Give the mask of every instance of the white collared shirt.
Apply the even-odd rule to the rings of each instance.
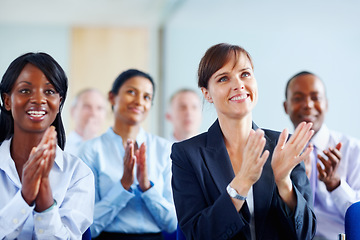
[[[334,131],[330,131],[324,123],[321,128],[311,140],[315,147],[318,154],[324,155],[321,151],[326,150],[330,147],[334,148],[340,141],[342,144],[341,151],[342,157],[337,172],[341,179],[340,186],[331,192],[328,192],[324,183],[317,179],[314,206],[314,211],[317,218],[317,231],[316,235],[325,237],[328,239],[337,239],[339,233],[344,233],[344,223],[346,210],[351,204],[360,200],[360,141],[356,139]]]
[[[21,194],[21,189],[22,185],[16,169],[15,164],[10,154],[11,139],[3,142],[0,147],[0,191],[1,195],[0,200],[0,239],[16,239],[20,240],[39,239],[80,239],[83,232],[92,224],[94,201],[94,178],[91,171],[80,159],[62,151],[58,146],[57,148],[55,162],[51,170],[49,178],[53,196],[58,204],[49,210],[39,213],[34,210],[35,206],[30,206],[26,203]]]

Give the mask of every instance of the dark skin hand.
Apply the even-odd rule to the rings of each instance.
[[[327,161],[325,158],[318,154],[318,157],[324,166],[324,168],[322,168],[321,164],[317,162],[317,167],[319,174],[319,180],[324,182],[328,191],[330,192],[337,188],[340,184],[340,178],[338,174],[337,175],[337,171],[342,156],[340,150],[343,144],[339,143],[334,147],[336,148],[331,147],[327,150],[322,151],[327,157]]]
[[[29,205],[33,205],[35,202],[35,209],[37,212],[41,212],[49,208],[54,202],[50,185],[49,178],[49,174],[52,167],[54,163],[55,157],[57,140],[56,139],[56,132],[54,127],[50,127],[45,133],[39,145],[33,148],[30,154],[28,161],[24,165],[22,173],[22,188],[21,192],[24,199]]]

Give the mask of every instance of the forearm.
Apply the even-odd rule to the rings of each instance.
[[[107,195],[100,199],[96,199],[94,210],[94,221],[91,227],[91,233],[93,237],[98,236],[103,230],[107,226],[112,223],[114,219],[121,210],[125,208],[127,204],[136,194],[130,192],[123,188],[122,183],[121,185],[120,180],[118,183],[114,184],[112,188],[108,191]]]
[[[52,192],[49,180],[48,178],[43,178],[40,185],[39,192],[35,201],[35,211],[40,212],[44,211],[50,207],[54,204],[54,200],[52,194]]]
[[[5,239],[3,238],[8,237],[11,239],[15,239],[20,233],[19,229],[22,229],[26,221],[33,212],[34,206],[29,206],[23,198],[19,190],[12,199],[5,205],[0,207],[0,239]]]
[[[177,222],[175,208],[172,199],[162,196],[154,186],[147,191],[142,193],[142,199],[151,214],[156,222],[160,229],[170,232],[175,231],[177,226]]]
[[[290,177],[289,177],[284,180],[276,183],[280,197],[289,208],[292,212],[296,208],[297,202],[297,201],[294,189]]]

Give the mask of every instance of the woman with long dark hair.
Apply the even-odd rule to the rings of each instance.
[[[0,86],[1,101],[0,128],[0,179],[0,190],[1,194],[0,203],[0,239],[79,239],[92,222],[94,201],[94,188],[93,175],[89,168],[79,159],[64,152],[65,138],[65,133],[61,117],[61,112],[66,96],[68,85],[67,77],[59,64],[49,55],[45,53],[27,53],[15,59],[10,65],[3,76]]]
[[[92,236],[98,236],[98,239],[124,239],[129,240],[154,239],[163,239],[161,231],[173,232],[176,228],[176,218],[171,189],[171,179],[170,142],[162,138],[145,131],[141,126],[151,110],[155,90],[155,86],[152,77],[148,74],[136,69],[130,69],[121,73],[115,80],[109,93],[109,98],[114,114],[114,125],[99,137],[86,142],[80,152],[80,158],[85,161],[92,170],[95,177],[95,205],[94,222],[91,228]]]

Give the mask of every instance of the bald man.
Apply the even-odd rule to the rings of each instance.
[[[198,134],[202,118],[201,107],[201,102],[200,98],[197,93],[193,90],[189,89],[181,89],[174,93],[170,100],[170,105],[168,111],[166,115],[166,119],[172,123],[173,129],[173,133],[170,140],[173,142],[180,141],[187,139]]]
[[[98,135],[105,121],[106,115],[106,106],[107,102],[103,95],[97,90],[92,88],[90,89],[86,89],[78,93],[73,102],[71,109],[71,116],[74,123],[74,131],[68,134],[66,142],[65,151],[69,152],[77,156],[79,148],[83,141],[85,141],[95,137]]]

